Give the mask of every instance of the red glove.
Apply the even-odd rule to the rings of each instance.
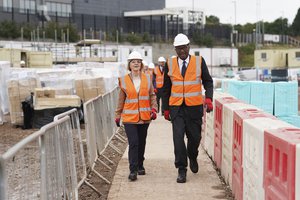
[[[157,117],[157,113],[156,115],[157,111],[155,108],[152,108],[151,113],[151,120],[155,120]]]
[[[213,111],[213,107],[212,100],[209,98],[205,98],[205,102],[204,103],[206,107],[206,112],[209,113],[209,112]]]
[[[155,89],[154,87],[154,92],[157,93],[158,92],[156,87]]]
[[[164,110],[164,118],[169,121],[171,121],[170,116],[170,111],[168,110]]]
[[[115,122],[117,127],[120,127],[120,118],[115,118]]]

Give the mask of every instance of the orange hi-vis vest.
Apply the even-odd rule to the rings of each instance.
[[[147,70],[145,73],[145,74],[150,76],[150,80],[152,80],[153,75],[153,71],[151,71]]]
[[[156,74],[156,81],[155,79],[156,83],[156,88],[162,88],[163,86],[164,72],[162,72],[161,73],[160,68],[161,67],[157,66],[156,65],[154,73]]]
[[[150,77],[150,76],[143,73],[141,73],[141,77],[140,90],[138,94],[136,90],[132,80],[130,76],[128,75],[125,76],[120,78],[120,85],[121,89],[125,92],[126,96],[126,97],[122,113],[121,115],[123,122],[127,122],[132,123],[140,121],[138,120],[142,120],[146,121],[151,119],[150,98],[149,93],[151,84]]]
[[[168,75],[170,77],[172,84],[171,90],[171,94],[169,100],[169,106],[180,106],[184,101],[187,106],[195,106],[203,104],[202,90],[201,69],[201,65],[202,57],[190,56],[190,60],[187,68],[184,77],[182,77],[180,69],[178,65],[177,57],[170,58],[168,62],[168,66],[169,70]]]

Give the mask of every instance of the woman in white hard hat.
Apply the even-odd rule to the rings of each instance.
[[[154,90],[150,76],[142,72],[143,67],[141,54],[135,51],[133,51],[128,57],[128,69],[130,73],[119,79],[119,85],[121,89],[119,95],[118,105],[115,114],[115,121],[117,126],[120,126],[120,117],[124,125],[128,140],[129,146],[129,170],[130,168],[129,180],[134,181],[137,179],[137,175],[145,175],[145,169],[143,164],[147,133],[148,128],[151,121],[156,119],[157,105]]]
[[[206,112],[209,112],[213,110],[213,106],[212,102],[213,96],[213,81],[209,73],[205,60],[201,56],[197,57],[189,54],[190,47],[189,45],[190,41],[186,35],[180,33],[175,37],[173,45],[174,45],[177,56],[169,59],[165,67],[163,95],[164,118],[172,122],[173,138],[175,158],[175,166],[178,170],[178,176],[176,181],[179,183],[185,183],[188,163],[187,159],[189,159],[189,167],[193,173],[197,173],[199,168],[197,160],[199,147],[201,139],[201,130],[203,111],[203,105],[206,104]],[[205,90],[205,98],[202,94],[202,85]],[[184,142],[185,134],[187,137],[187,144]]]

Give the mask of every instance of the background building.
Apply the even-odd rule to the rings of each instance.
[[[197,28],[199,29],[204,27],[205,19],[204,12],[198,9],[191,8],[166,8],[166,0],[151,0],[153,1],[144,0],[72,0],[0,0],[0,22],[5,20],[12,21],[19,23],[29,23],[38,26],[44,27],[45,23],[52,21],[62,23],[72,23],[76,25],[78,31],[81,32],[82,38],[97,38],[104,39],[109,36],[116,37],[120,34],[128,34],[132,33],[147,34],[151,37],[158,40],[167,40],[174,37],[179,32],[183,32],[189,35],[193,29]]]

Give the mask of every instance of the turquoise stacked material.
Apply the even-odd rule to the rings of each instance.
[[[227,93],[229,93],[228,89],[229,85],[230,82],[234,82],[237,80],[227,79],[222,79],[221,85],[222,91],[222,92]]]
[[[292,115],[294,116],[280,116],[278,117],[279,119],[284,121],[297,127],[300,128],[300,116],[296,115]]]
[[[250,82],[246,81],[229,81],[227,90],[228,89],[227,93],[228,93],[241,100],[247,103],[250,103],[251,89],[250,85],[251,86]]]
[[[250,104],[254,105],[268,113],[273,114],[274,93],[274,84],[273,84],[269,82],[264,82],[255,81],[251,82],[251,91]]]
[[[274,94],[274,115],[277,116],[287,116],[298,115],[298,86],[297,82],[275,82],[277,83],[273,83],[275,87]]]

